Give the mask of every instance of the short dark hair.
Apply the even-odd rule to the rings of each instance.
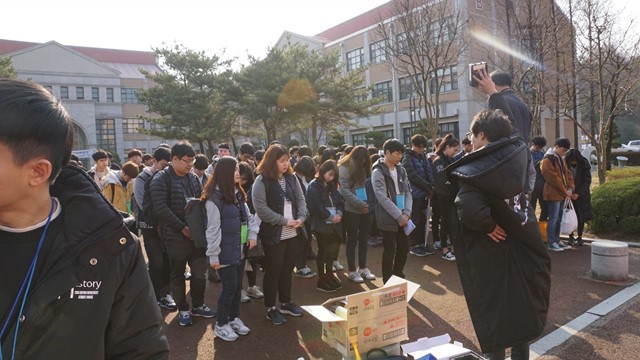
[[[420,134],[416,134],[411,137],[411,143],[416,146],[422,146],[426,148],[428,144],[428,140],[427,139],[424,135]]]
[[[378,154],[379,151],[377,147],[373,146],[369,146],[367,149],[369,153],[369,155],[374,155]]]
[[[188,140],[181,140],[172,146],[171,151],[171,157],[173,158],[174,156],[180,159],[185,156],[194,157],[196,156],[195,150]]]
[[[489,142],[493,142],[503,138],[507,138],[511,136],[512,132],[512,125],[508,119],[501,110],[497,109],[498,110],[483,110],[474,116],[471,126],[471,130],[475,136],[482,132],[483,132]]]
[[[69,162],[74,140],[74,130],[71,118],[61,103],[47,90],[38,84],[21,80],[7,79],[0,79],[0,142],[6,144],[13,154],[13,160],[16,165],[21,166],[31,159],[41,156],[47,159],[52,166],[49,182],[53,183],[61,170]]]
[[[512,85],[512,81],[511,77],[508,73],[496,70],[491,73],[490,76],[495,85],[502,86],[506,86],[511,87]]]
[[[136,149],[133,149],[129,151],[127,156],[129,159],[137,155],[138,156],[142,157],[142,152],[140,150]]]
[[[547,142],[546,138],[540,135],[533,136],[532,143],[537,146],[543,147],[547,145]]]
[[[309,157],[313,156],[313,151],[306,145],[302,145],[304,146],[301,146],[298,152],[298,157],[309,156]]]
[[[317,154],[321,156],[322,156],[322,155],[327,148],[327,146],[325,145],[320,145],[317,150]]]
[[[554,146],[559,146],[557,147],[569,149],[571,148],[571,144],[569,139],[567,138],[558,138],[555,142]]]
[[[168,148],[163,146],[159,146],[154,152],[153,154],[153,158],[157,161],[165,160],[169,162],[170,160],[171,162],[171,152]]]
[[[162,147],[166,148],[170,150],[172,148],[168,145],[170,144],[164,143],[160,143],[162,144],[158,145],[158,147]]]
[[[107,159],[109,158],[108,154],[105,150],[99,149],[92,154],[92,159],[96,162],[101,159]]]
[[[71,160],[75,160],[73,161],[79,162],[80,160],[78,156],[76,154],[72,153],[71,152],[70,159]]]
[[[229,144],[225,143],[221,143],[218,145],[218,149],[223,148],[229,150],[230,150],[230,148]]]
[[[134,162],[130,161],[125,163],[122,167],[122,173],[126,175],[132,179],[138,176],[139,172],[139,166],[134,163]]]
[[[265,151],[263,150],[257,150],[254,155],[254,159],[258,161],[262,161],[263,157],[264,157]]]
[[[290,156],[291,155],[292,155],[298,151],[299,149],[299,147],[298,146],[294,146],[289,149]]]
[[[462,145],[471,145],[471,141],[465,136],[462,140],[462,142],[461,140]]]
[[[209,164],[206,155],[202,154],[197,154],[195,157],[194,164],[194,168],[200,170],[206,170]]]
[[[398,139],[392,138],[387,140],[386,140],[383,145],[383,151],[386,153],[388,150],[390,154],[391,153],[398,151],[402,153],[404,153],[404,146]]]
[[[241,178],[244,177],[246,178],[247,182],[244,186],[240,186],[247,189],[250,189],[254,182],[255,181],[252,167],[249,163],[242,161],[238,163],[239,171]]]
[[[238,150],[239,153],[246,154],[253,156],[255,152],[255,149],[253,145],[249,142],[245,142],[241,144]]]
[[[316,173],[315,163],[310,157],[305,155],[299,158],[295,165],[294,170],[297,174],[310,178],[314,177]]]
[[[154,157],[150,154],[147,153],[142,156],[142,160],[143,162],[146,161],[154,159],[152,158]]]
[[[338,148],[338,152],[342,152],[350,145],[346,144],[343,144]]]

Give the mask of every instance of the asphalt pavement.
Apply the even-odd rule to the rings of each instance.
[[[533,359],[640,359],[640,285],[635,282],[640,276],[640,248],[629,248],[629,281],[622,283],[612,283],[594,280],[590,276],[590,242],[586,245],[559,253],[551,253],[552,265],[552,282],[550,307],[545,328],[541,337],[531,345]],[[241,305],[241,317],[252,332],[234,342],[225,342],[213,334],[214,319],[195,318],[192,326],[182,327],[178,324],[177,313],[163,310],[166,325],[164,331],[170,341],[170,359],[219,359],[223,360],[244,359],[307,359],[340,360],[341,355],[320,339],[321,324],[308,314],[296,318],[286,315],[287,322],[277,326],[267,320],[263,300],[254,299]],[[409,256],[405,270],[406,278],[422,286],[408,305],[409,341],[448,333],[452,339],[479,353],[479,346],[468,311],[455,263],[442,259],[439,254],[423,257]],[[326,293],[316,290],[316,278],[306,279],[293,277],[293,301],[299,305],[317,305],[330,298],[381,287],[381,247],[368,247],[368,266],[378,279],[360,284],[350,282],[346,276],[347,270],[337,272],[343,283],[343,288],[334,293]],[[221,283],[207,282],[205,301],[211,308],[216,309]],[[344,244],[340,251],[340,262],[346,267]],[[309,261],[308,266],[315,270],[315,261]],[[262,272],[258,277],[258,284],[262,284]]]

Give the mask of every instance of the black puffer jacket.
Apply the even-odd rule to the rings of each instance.
[[[537,338],[544,328],[549,304],[550,282],[550,259],[540,234],[536,218],[523,191],[526,172],[528,149],[516,137],[497,141],[464,157],[446,169],[458,181],[459,189],[455,202],[462,227],[462,236],[459,244],[455,244],[457,263],[466,299],[479,342],[484,353],[502,349]],[[487,234],[493,231],[496,224],[507,232],[506,240],[495,243]]]
[[[158,219],[159,227],[158,231],[164,241],[181,241],[186,239],[181,231],[186,225],[184,220],[185,212],[186,200],[181,187],[180,181],[171,165],[158,173],[153,179],[149,187],[149,191],[151,191],[151,199]],[[195,190],[195,197],[199,198],[202,193],[202,186],[194,174],[190,173],[186,175],[190,177]],[[170,183],[171,196],[169,197],[166,183]]]
[[[51,190],[51,195],[60,199],[65,227],[53,241],[50,252],[43,257],[42,269],[31,285],[17,339],[15,359],[168,359],[168,343],[162,332],[162,319],[153,292],[140,245],[136,237],[127,230],[119,213],[107,200],[91,178],[78,167],[70,166],[63,169]],[[2,345],[3,354],[9,354],[13,341],[5,341]],[[14,339],[15,327],[8,329],[7,339]]]

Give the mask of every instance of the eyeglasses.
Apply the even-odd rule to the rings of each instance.
[[[470,141],[472,140],[473,133],[474,132],[470,131],[465,134],[466,138]]]
[[[182,158],[179,159],[179,160],[184,162],[188,165],[193,166],[195,161],[195,159],[190,160],[186,160]]]

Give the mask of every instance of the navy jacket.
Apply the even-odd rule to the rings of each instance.
[[[425,157],[424,153],[418,154],[411,150],[408,150],[403,154],[402,165],[406,171],[412,190],[412,194],[414,198],[426,198],[433,187],[433,170],[430,161]]]
[[[331,223],[326,223],[333,218],[327,207],[335,207],[338,215],[343,216],[344,208],[344,200],[340,192],[331,185],[328,190],[324,184],[315,178],[309,185],[306,194],[306,202],[310,214],[312,231],[324,234],[331,234],[335,231],[342,238],[342,226],[341,222],[337,224]]]
[[[220,264],[237,264],[242,258],[241,230],[242,222],[248,222],[248,216],[241,193],[236,193],[236,204],[230,204],[224,201],[220,192],[215,191],[220,200],[221,206],[221,212],[220,216],[221,222],[220,228],[222,233],[220,246],[221,250],[219,256]]]

